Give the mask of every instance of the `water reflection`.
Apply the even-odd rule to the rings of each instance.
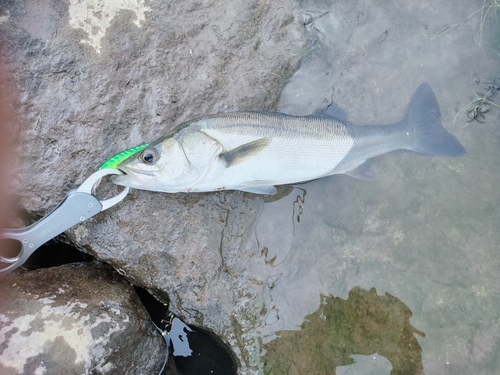
[[[347,301],[338,297],[321,295],[321,304],[317,311],[305,317],[299,331],[289,330],[278,332],[279,337],[264,346],[267,351],[263,358],[265,374],[333,374],[336,367],[353,364],[352,355],[370,355],[377,353],[389,360],[392,366],[391,375],[401,374],[414,375],[423,374],[422,349],[414,335],[414,332],[425,338],[424,333],[410,325],[411,311],[401,300],[388,293],[382,296],[377,295],[375,288],[368,290],[356,286],[349,291]]]
[[[300,222],[301,216],[304,212],[306,190],[289,186],[280,187],[279,194],[277,198],[270,200],[266,197],[266,203],[260,216],[266,218],[272,215],[280,219],[273,221],[261,220],[257,223],[256,230],[256,239],[258,243],[260,257],[264,257],[264,262],[272,267],[278,266],[282,264],[293,247],[296,233],[296,227]]]

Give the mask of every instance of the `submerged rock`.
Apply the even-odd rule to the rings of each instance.
[[[158,374],[165,360],[166,348],[163,340],[153,324],[131,285],[108,266],[96,262],[79,263],[27,272],[10,274],[0,283],[0,374],[60,374],[64,373],[135,374]]]
[[[299,331],[278,331],[278,338],[265,345],[266,353],[263,359],[265,363],[265,374],[335,374],[335,367],[353,364],[352,355],[371,355],[377,353],[389,360],[392,365],[391,375],[423,375],[422,349],[414,335],[415,332],[425,338],[425,334],[410,325],[411,311],[401,300],[387,293],[383,296],[378,296],[374,287],[368,291],[356,286],[350,292],[347,300],[332,296],[321,296],[321,305],[317,311],[305,317]]]

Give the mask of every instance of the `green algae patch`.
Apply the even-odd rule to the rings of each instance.
[[[336,366],[345,366],[355,363],[350,355],[370,355],[377,353],[391,362],[392,366],[391,375],[414,375],[423,374],[422,350],[414,334],[415,332],[425,338],[425,334],[410,325],[411,311],[401,300],[387,293],[382,296],[378,296],[374,287],[368,291],[359,287],[354,287],[350,292],[347,300],[332,296],[321,295],[321,307],[315,312],[305,317],[299,331],[278,331],[280,337],[263,346],[267,351],[263,358],[265,374],[274,375],[302,374],[328,375],[335,374]]]

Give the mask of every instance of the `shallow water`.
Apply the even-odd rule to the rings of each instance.
[[[464,111],[453,121],[456,114],[499,73],[497,11],[489,1],[458,2],[448,3],[443,0],[427,5],[416,2],[343,2],[339,3],[303,1],[294,14],[303,18],[310,35],[309,55],[282,93],[278,111],[293,114],[308,114],[332,100],[345,110],[353,123],[380,124],[395,122],[402,117],[413,92],[421,82],[429,82],[440,104],[444,126],[462,142],[468,153],[462,158],[432,158],[409,152],[394,152],[374,159],[380,180],[375,182],[360,181],[346,176],[333,176],[297,186],[287,197],[265,204],[255,226],[255,237],[248,246],[257,252],[249,270],[266,285],[259,332],[264,344],[263,371],[270,374],[332,374],[383,374],[432,374],[497,374],[500,368],[499,289],[498,285],[500,228],[500,172],[498,150],[500,139],[500,109],[490,106],[483,123],[468,122]],[[372,297],[358,302],[352,296],[361,290]],[[395,335],[382,328],[403,327]],[[408,352],[409,341],[414,342],[413,355]],[[356,364],[349,365],[349,358],[355,358]],[[398,302],[391,308],[388,299]],[[413,334],[410,325],[422,334]],[[403,325],[402,314],[409,319]],[[363,319],[369,316],[371,325]]]

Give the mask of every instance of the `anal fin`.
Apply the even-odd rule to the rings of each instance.
[[[274,181],[255,180],[257,181],[252,181],[244,182],[239,185],[235,186],[231,186],[230,189],[238,190],[242,191],[256,194],[269,195],[273,195],[277,193],[277,189],[274,185]]]
[[[352,170],[347,172],[345,172],[345,174],[358,179],[373,181],[378,180],[378,176],[374,168],[373,168],[370,158],[362,163]]]
[[[239,190],[255,194],[266,195],[273,195],[277,193],[277,188],[274,186],[248,186],[244,187],[240,187],[236,189]]]

